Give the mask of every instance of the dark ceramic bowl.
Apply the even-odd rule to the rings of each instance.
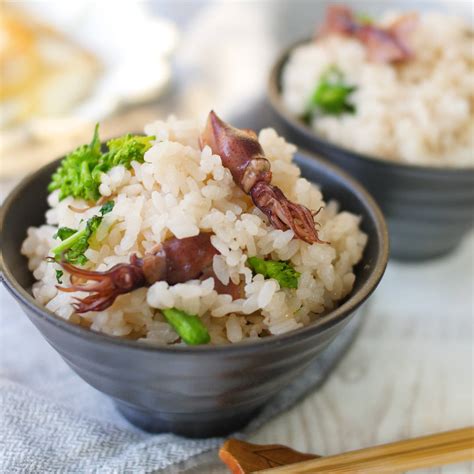
[[[3,206],[0,219],[2,234],[2,253],[1,258],[4,283],[28,316],[48,341],[79,376],[97,389],[112,397],[121,413],[133,423],[148,431],[169,431],[191,437],[207,437],[229,433],[245,425],[267,401],[299,374],[341,331],[376,287],[382,277],[388,258],[388,238],[383,216],[375,203],[365,190],[340,170],[318,159],[300,155],[297,160],[307,178],[321,184],[326,197],[337,199],[343,208],[362,216],[362,227],[369,237],[362,261],[357,267],[355,287],[350,296],[336,309],[309,326],[284,335],[270,337],[261,341],[225,346],[153,347],[137,342],[100,334],[70,323],[48,311],[34,300],[30,290],[33,278],[27,267],[27,261],[19,252],[28,227],[42,225],[47,207],[47,185],[59,161],[51,163],[25,179],[14,189]]]
[[[297,43],[285,51],[276,62],[270,74],[267,92],[270,104],[278,129],[286,138],[307,149],[323,156],[344,169],[363,184],[379,204],[388,222],[391,245],[391,256],[400,259],[411,260],[432,258],[449,252],[459,244],[465,234],[473,227],[474,189],[474,168],[446,168],[402,164],[361,154],[327,141],[301,120],[295,117],[286,109],[281,97],[281,77],[283,68],[294,48],[310,40],[305,40]]]

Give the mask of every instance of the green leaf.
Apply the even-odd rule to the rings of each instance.
[[[65,157],[56,171],[52,176],[52,180],[48,187],[49,192],[60,189],[60,200],[70,196],[84,199],[88,201],[96,201],[100,196],[98,188],[92,179],[92,171],[98,163],[101,156],[99,132],[99,125],[97,124],[95,128],[93,139],[89,145],[82,145]]]
[[[99,211],[102,216],[103,216],[106,214],[111,212],[115,204],[113,200],[106,202],[101,208]]]
[[[99,122],[95,125],[93,137],[89,147],[95,154],[99,154],[101,151],[101,144],[99,134]]]
[[[256,273],[262,274],[266,278],[272,278],[276,280],[282,288],[298,288],[298,280],[300,276],[300,273],[294,270],[292,266],[286,262],[282,261],[266,260],[256,257],[249,257],[247,260],[250,268]]]
[[[131,162],[136,161],[140,163],[144,162],[144,154],[152,146],[151,142],[156,138],[153,136],[140,136],[128,134],[127,135],[114,139],[108,141],[107,144],[109,150],[101,159],[101,165],[110,168],[121,164],[127,168],[131,168]]]
[[[102,215],[96,215],[89,219],[82,230],[76,230],[66,227],[59,228],[56,235],[62,242],[52,250],[57,261],[63,258],[70,263],[80,265],[84,265],[88,260],[84,253],[89,247],[89,242],[91,237],[97,230],[102,221],[104,215],[110,212],[114,206],[114,201],[109,201],[101,207],[99,213]]]
[[[64,274],[65,273],[61,270],[56,270],[56,279],[58,283],[58,284],[62,284],[62,279],[61,279]]]
[[[58,231],[53,236],[53,238],[58,238],[62,241],[66,239],[72,235],[77,232],[77,230],[67,227],[62,227],[58,229]]]
[[[90,236],[87,225],[84,229],[76,232],[68,237],[52,250],[52,251],[57,261],[63,258],[68,262],[74,264],[83,265],[87,262],[87,258],[84,254],[89,245],[88,242]]]
[[[311,97],[306,111],[302,119],[310,123],[313,118],[319,114],[338,115],[345,113],[355,113],[355,106],[349,101],[351,93],[355,91],[356,87],[345,83],[343,74],[336,66],[330,66],[321,76],[315,89]]]
[[[108,151],[102,153],[99,132],[99,124],[97,124],[90,144],[81,146],[66,156],[54,174],[48,188],[49,192],[60,189],[59,199],[61,200],[69,196],[83,199],[87,201],[97,201],[100,196],[99,189],[102,173],[109,171],[113,166],[122,165],[130,169],[132,161],[143,162],[145,152],[152,146],[153,136],[139,136],[128,134],[107,142]]]
[[[206,328],[199,317],[195,315],[190,315],[185,312],[175,308],[168,309],[163,309],[162,312],[165,318],[186,344],[191,345],[195,345],[206,344],[210,342],[210,337]]]

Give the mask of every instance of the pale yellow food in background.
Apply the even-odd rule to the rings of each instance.
[[[36,21],[21,10],[2,4],[0,18],[0,75],[1,79],[0,96],[0,128],[4,129],[33,118],[59,115],[69,110],[91,92],[100,69],[97,59],[91,54],[57,31]]]

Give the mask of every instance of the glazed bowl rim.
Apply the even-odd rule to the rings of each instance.
[[[346,157],[352,160],[359,160],[364,161],[383,167],[393,167],[407,172],[423,174],[431,174],[435,176],[445,175],[454,176],[463,176],[467,173],[474,175],[474,167],[466,166],[459,167],[453,166],[443,166],[427,165],[415,163],[403,163],[378,157],[375,155],[364,154],[338,144],[323,137],[315,132],[312,127],[306,124],[300,119],[292,115],[283,103],[281,96],[281,77],[283,69],[289,58],[293,50],[299,46],[310,43],[313,41],[310,37],[296,41],[284,49],[277,57],[271,68],[270,74],[267,83],[267,97],[274,111],[288,124],[300,134],[306,138],[312,140],[316,140],[326,147],[339,151],[344,152]]]
[[[286,344],[292,344],[322,332],[342,321],[362,305],[375,289],[383,276],[388,261],[389,251],[388,231],[382,212],[368,192],[358,183],[341,169],[305,150],[298,150],[295,155],[299,161],[310,165],[316,161],[319,167],[325,167],[344,181],[350,191],[357,196],[367,208],[369,217],[375,226],[375,235],[380,244],[376,258],[372,265],[371,271],[362,285],[355,293],[349,295],[341,305],[308,325],[289,332],[249,342],[242,342],[226,345],[202,345],[194,346],[172,345],[155,346],[141,342],[90,330],[61,318],[38,303],[30,293],[18,283],[3,260],[3,245],[0,251],[0,278],[13,296],[32,311],[34,315],[57,327],[73,337],[85,338],[90,343],[110,344],[131,350],[171,354],[207,354],[211,353],[236,355],[243,352],[270,349]],[[3,241],[4,231],[4,222],[7,212],[14,204],[18,195],[22,193],[44,173],[46,168],[63,159],[60,158],[41,167],[21,180],[8,195],[3,204],[0,213],[0,227]]]

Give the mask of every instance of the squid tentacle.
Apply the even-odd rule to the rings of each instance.
[[[119,295],[127,293],[145,285],[145,276],[141,268],[132,264],[118,264],[108,270],[103,272],[87,270],[77,267],[63,261],[59,263],[71,276],[71,280],[72,284],[68,287],[57,286],[58,290],[65,292],[86,292],[90,294],[83,298],[75,298],[74,308],[76,312],[81,313],[91,311],[99,311],[105,309],[111,305]],[[91,280],[95,283],[79,284],[75,282],[78,280]]]
[[[333,33],[354,37],[364,44],[367,50],[369,59],[379,62],[399,62],[408,60],[412,58],[413,53],[407,43],[406,39],[414,29],[418,22],[418,18],[417,14],[407,14],[399,18],[393,23],[386,27],[377,26],[371,23],[365,23],[358,20],[351,9],[347,7],[339,5],[333,5],[327,8],[326,17],[318,35],[320,37]]]
[[[274,228],[282,230],[292,229],[296,237],[308,243],[326,243],[319,238],[312,212],[304,206],[290,201],[279,188],[271,184],[272,175],[269,161],[265,158],[263,149],[258,141],[256,133],[245,129],[237,129],[222,121],[212,110],[200,139],[201,147],[208,145],[214,153],[219,155],[224,166],[229,169],[235,182],[246,194],[250,195],[254,203],[267,217]]]
[[[63,260],[59,264],[70,274],[71,285],[67,287],[57,286],[58,290],[65,292],[85,292],[89,294],[82,298],[75,298],[74,308],[78,314],[90,311],[101,311],[111,306],[117,297],[139,288],[149,286],[158,281],[166,281],[170,284],[180,283],[197,278],[208,268],[212,265],[213,258],[218,252],[212,245],[209,233],[201,233],[196,236],[182,239],[173,238],[169,239],[142,258],[132,254],[129,263],[120,263],[105,271],[93,271],[77,267]]]
[[[318,214],[321,208],[314,213],[305,207],[294,203],[288,200],[279,188],[263,182],[259,182],[252,188],[251,195],[252,199],[255,204],[268,218],[273,227],[282,230],[291,229],[300,239],[310,243],[327,243],[319,238],[315,225],[320,225],[314,221],[314,216]]]
[[[102,296],[93,294],[81,299],[79,298],[74,298],[75,302],[73,305],[74,310],[78,313],[81,313],[93,311],[101,311],[106,309],[112,305],[115,300],[115,296],[112,295],[108,296]]]

